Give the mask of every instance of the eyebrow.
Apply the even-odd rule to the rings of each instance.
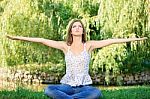
[[[81,26],[84,27],[81,25],[72,25],[72,27],[75,26]]]

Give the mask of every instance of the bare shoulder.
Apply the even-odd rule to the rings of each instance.
[[[86,42],[87,47],[92,47],[93,43],[97,42],[95,40],[91,40]]]
[[[92,50],[95,50],[93,49],[100,47],[98,46],[102,46],[102,40],[97,41],[95,40],[89,40],[91,41],[87,41],[87,49],[89,52],[90,54]]]
[[[60,41],[60,45],[61,43],[63,47],[63,52],[66,53],[68,49],[68,46],[66,42],[64,41]]]
[[[87,41],[86,44],[87,48],[89,46],[91,46],[92,41]]]
[[[86,49],[89,53],[92,46],[92,42],[94,41],[87,41],[86,44]]]
[[[64,48],[67,48],[67,43],[65,41],[61,41],[62,44]]]

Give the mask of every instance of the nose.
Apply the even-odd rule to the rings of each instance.
[[[77,29],[80,29],[82,27],[78,26],[77,25]]]
[[[78,30],[79,28],[80,27],[76,27],[75,30]]]
[[[79,26],[77,26],[76,29],[79,29]]]

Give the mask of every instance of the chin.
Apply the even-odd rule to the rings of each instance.
[[[73,36],[82,36],[82,34],[73,34]]]
[[[72,33],[72,35],[77,35],[75,36],[79,35],[78,36],[83,34],[79,32],[74,32],[76,33]]]

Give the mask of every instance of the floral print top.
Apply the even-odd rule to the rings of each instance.
[[[90,59],[90,55],[86,50],[86,42],[84,45],[84,50],[78,55],[74,55],[70,50],[70,46],[68,46],[68,51],[65,55],[66,67],[66,73],[61,80],[60,83],[64,84],[68,84],[72,86],[88,85],[93,83],[92,82],[91,78],[89,74],[89,67]]]

